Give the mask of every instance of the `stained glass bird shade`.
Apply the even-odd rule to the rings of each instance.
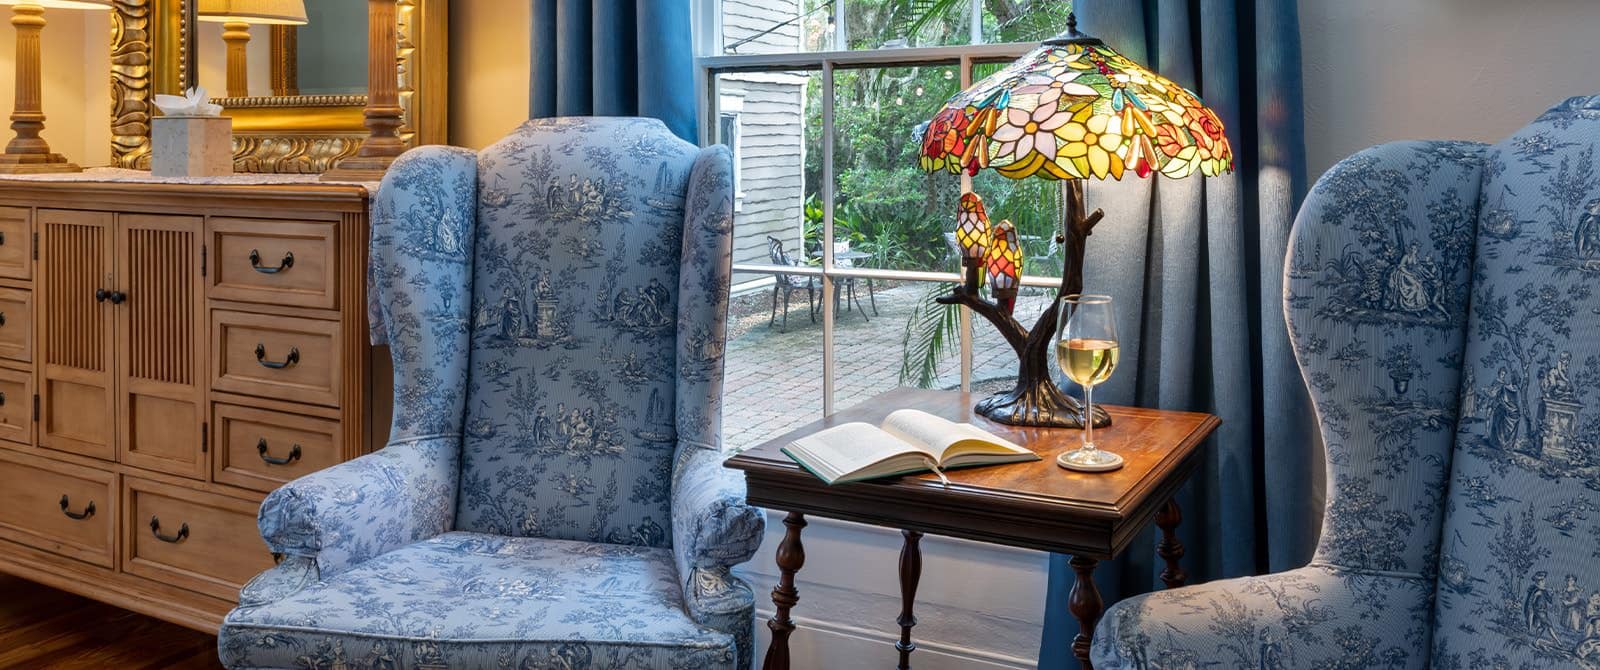
[[[1210,176],[1233,170],[1233,155],[1219,119],[1194,93],[1136,64],[1093,38],[1051,40],[1013,63],[952,97],[930,123],[923,140],[920,162],[924,170],[975,173],[982,168],[992,168],[1008,178],[1018,179],[1033,176],[1055,179],[1120,178],[1129,171],[1143,178],[1157,172],[1170,177],[1185,177],[1197,172]]]
[[[982,199],[976,193],[968,192],[961,196],[955,236],[965,258],[983,261],[988,248],[990,235],[989,222]]]
[[[1022,270],[1023,257],[1018,235],[1016,229],[1009,220],[1003,220],[991,228],[989,232],[990,238],[985,262],[991,290],[1012,290],[1018,287]]]

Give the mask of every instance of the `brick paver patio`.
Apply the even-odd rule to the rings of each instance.
[[[787,333],[768,326],[771,292],[767,290],[735,296],[730,312],[724,398],[724,442],[731,449],[745,449],[822,416],[822,328],[820,311],[814,325],[807,316],[803,292],[792,296]],[[835,321],[835,408],[839,411],[899,385],[905,327],[917,303],[927,297],[927,284],[909,283],[886,288],[880,285],[875,294],[879,315],[873,316],[863,285],[856,292],[868,311],[866,320],[858,311],[845,311],[842,302]],[[979,316],[974,318],[974,385],[981,390],[1007,386],[1015,373],[1016,357],[995,330]],[[1018,299],[1017,316],[1027,325],[1049,304],[1044,290],[1035,295],[1024,295]],[[955,388],[960,384],[959,355],[952,355],[941,363],[937,388]]]

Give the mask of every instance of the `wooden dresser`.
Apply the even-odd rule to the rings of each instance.
[[[356,185],[211,185],[0,180],[0,571],[213,633],[247,579],[274,564],[256,529],[256,510],[265,494],[288,480],[362,454],[382,444],[388,429],[387,357],[377,360],[367,340],[364,275],[367,255],[367,191]],[[375,395],[372,382],[375,366],[383,380]]]

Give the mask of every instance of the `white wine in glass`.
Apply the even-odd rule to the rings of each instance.
[[[1068,469],[1094,472],[1114,470],[1123,466],[1123,458],[1096,448],[1093,432],[1093,389],[1110,378],[1119,360],[1119,348],[1116,334],[1111,297],[1102,295],[1070,295],[1060,299],[1058,312],[1057,363],[1067,377],[1084,387],[1083,441],[1081,447],[1058,456],[1057,464]]]

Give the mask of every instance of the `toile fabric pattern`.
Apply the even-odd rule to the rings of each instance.
[[[1092,656],[1096,667],[1154,670],[1211,666],[1265,668],[1600,668],[1600,579],[1593,570],[1600,553],[1600,364],[1600,295],[1600,175],[1594,153],[1600,142],[1599,96],[1569,99],[1502,143],[1406,142],[1377,146],[1343,161],[1323,176],[1306,201],[1291,235],[1284,300],[1294,348],[1313,398],[1327,452],[1329,493],[1321,542],[1312,564],[1302,569],[1153,593],[1109,607],[1096,632]]]
[[[650,119],[588,117],[532,120],[482,153],[436,146],[410,151],[394,163],[375,199],[369,280],[372,340],[390,345],[395,367],[395,415],[387,448],[292,482],[267,496],[259,515],[263,538],[285,560],[247,585],[219,635],[220,657],[229,668],[661,668],[749,668],[754,596],[729,570],[755,553],[764,518],[744,501],[743,480],[720,466],[720,395],[732,240],[732,158],[725,147],[695,148]]]

